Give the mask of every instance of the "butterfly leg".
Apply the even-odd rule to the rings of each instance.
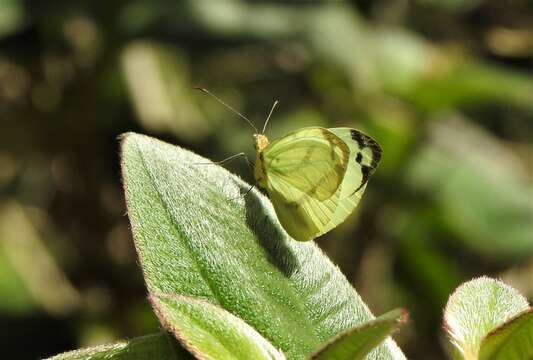
[[[256,183],[252,185],[244,194],[237,197],[230,199],[233,200],[237,200],[242,198],[243,199],[256,187],[257,183]]]
[[[243,196],[243,198],[245,198],[257,184],[258,183],[256,183],[252,185],[246,192]]]

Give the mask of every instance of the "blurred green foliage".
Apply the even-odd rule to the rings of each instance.
[[[371,134],[385,148],[382,165],[369,185],[357,215],[318,242],[354,284],[376,314],[401,305],[410,309],[413,321],[396,339],[411,359],[443,359],[440,324],[442,307],[451,291],[465,279],[482,274],[500,277],[533,299],[533,241],[532,139],[533,127],[533,4],[528,0],[496,1],[406,0],[350,1],[140,0],[107,2],[2,0],[0,4],[0,286],[0,338],[12,357],[32,359],[87,345],[154,332],[159,327],[145,299],[144,285],[135,259],[120,186],[117,135],[132,130],[163,138],[216,160],[244,150],[253,158],[251,130],[244,122],[193,88],[203,85],[260,124],[275,98],[281,100],[267,132],[272,138],[303,126],[354,126]],[[248,180],[252,178],[246,164],[233,163],[227,166]]]

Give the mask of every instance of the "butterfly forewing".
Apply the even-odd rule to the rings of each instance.
[[[349,146],[350,154],[348,169],[347,171],[353,170],[353,174],[350,176],[347,175],[343,181],[343,187],[345,187],[349,195],[356,191],[364,188],[370,177],[374,172],[378,165],[381,158],[382,150],[378,143],[369,136],[357,130],[349,128],[330,128],[329,130],[335,134],[345,142]],[[355,185],[355,189],[350,188]]]
[[[349,146],[350,152],[349,162],[346,173],[340,186],[340,197],[337,208],[326,228],[330,230],[344,221],[348,215],[352,213],[357,206],[365,190],[367,181],[375,170],[381,157],[381,148],[373,139],[357,130],[349,128],[331,128],[329,130],[338,136]]]
[[[305,128],[289,134],[271,143],[264,151],[264,161],[268,177],[272,184],[276,186],[278,181],[299,191],[287,195],[291,201],[298,201],[303,194],[321,200],[325,200],[333,195],[342,181],[349,159],[349,148],[341,139],[325,129],[321,128]]]

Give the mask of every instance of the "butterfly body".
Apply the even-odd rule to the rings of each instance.
[[[348,128],[333,128],[309,127],[294,131],[269,143],[268,139],[262,134],[253,135],[257,154],[254,175],[259,186],[264,189],[273,203],[275,210],[282,225],[290,236],[299,241],[311,240],[329,231],[345,220],[348,215],[355,209],[364,190],[368,179],[375,169],[381,156],[381,148],[373,139],[357,130]]]

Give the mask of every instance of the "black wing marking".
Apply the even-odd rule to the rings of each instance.
[[[370,177],[374,172],[381,158],[382,154],[382,150],[379,144],[375,140],[368,136],[356,130],[352,129],[351,132],[351,138],[357,142],[360,149],[356,156],[356,162],[360,164],[361,166],[362,181],[359,187],[355,191],[354,193],[360,190],[368,181]],[[363,156],[362,152],[365,148],[369,148],[372,153],[372,157],[371,161],[369,165],[363,163]]]

